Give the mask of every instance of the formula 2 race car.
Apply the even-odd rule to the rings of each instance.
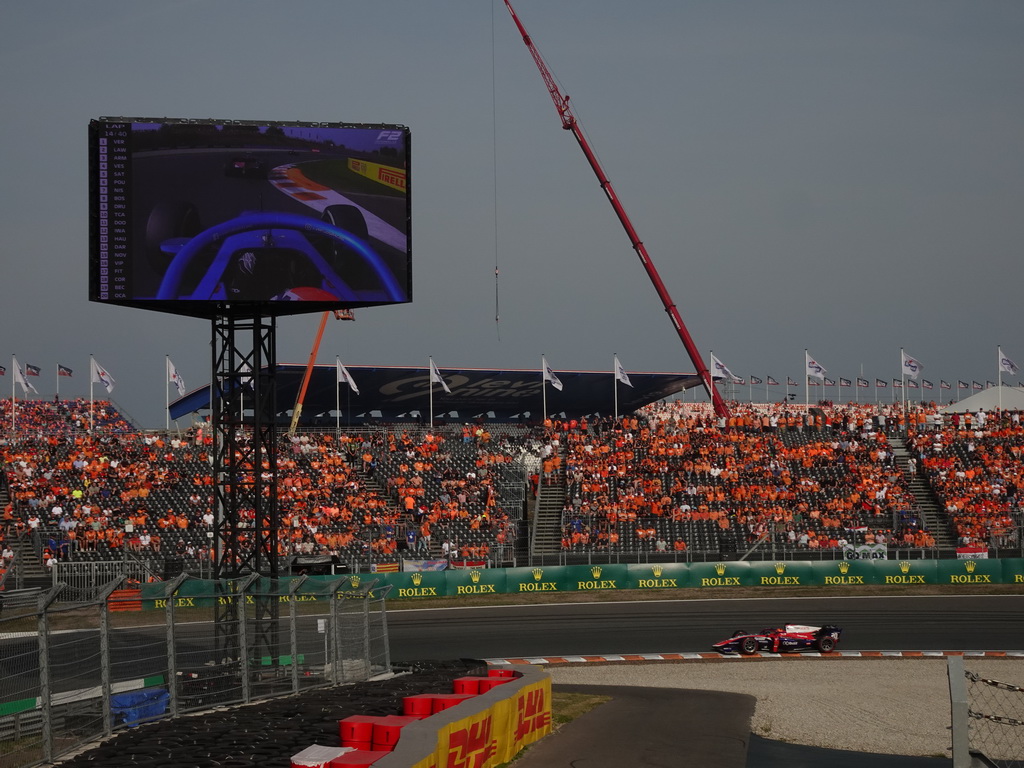
[[[749,655],[760,652],[785,653],[804,651],[818,651],[827,654],[834,649],[840,638],[842,628],[832,625],[827,625],[820,627],[788,624],[780,628],[765,628],[760,633],[752,634],[738,629],[729,639],[713,644],[712,649],[723,654],[739,653]]]

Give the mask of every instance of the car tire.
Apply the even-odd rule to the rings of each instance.
[[[755,654],[758,650],[758,643],[756,638],[752,636],[748,636],[740,641],[739,648],[741,653],[749,655]]]
[[[151,211],[147,220],[145,232],[146,254],[150,265],[160,277],[165,273],[172,259],[160,249],[164,241],[174,238],[192,238],[199,234],[202,228],[198,210],[192,203],[183,201],[166,201],[157,204]]]
[[[835,648],[835,640],[829,636],[824,636],[817,639],[816,645],[819,651],[823,653],[829,653]]]

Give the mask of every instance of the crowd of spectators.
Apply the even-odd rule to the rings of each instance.
[[[1024,433],[1017,413],[956,415],[943,422],[933,404],[904,410],[898,405],[820,403],[810,410],[790,404],[734,405],[732,417],[720,420],[705,403],[662,402],[618,418],[549,420],[534,428],[464,425],[300,434],[282,437],[275,479],[268,466],[260,468],[263,480],[277,479],[278,555],[329,555],[344,563],[394,563],[399,557],[483,561],[507,557],[518,536],[525,504],[509,491],[532,470],[533,492],[544,484],[565,488],[560,544],[565,552],[675,552],[745,549],[766,542],[791,550],[841,550],[850,545],[874,544],[900,548],[934,547],[934,534],[923,521],[907,482],[920,472],[938,493],[962,544],[1017,545],[1014,516],[1024,465]],[[10,401],[0,401],[0,412],[14,428],[0,444],[9,498],[0,527],[0,568],[8,568],[15,536],[41,541],[43,560],[179,557],[210,565],[214,556],[214,487],[211,432],[204,424],[180,433],[140,433],[109,402],[20,400],[13,415]],[[910,462],[897,463],[887,436],[906,433]],[[253,546],[254,514],[242,509],[242,546]]]
[[[1024,433],[1019,412],[987,413],[982,409],[973,413],[953,414],[941,429],[917,432],[908,436],[908,446],[911,450],[914,471],[924,472],[955,527],[959,545],[963,547],[1019,547],[1018,521],[1014,518],[1024,474]]]

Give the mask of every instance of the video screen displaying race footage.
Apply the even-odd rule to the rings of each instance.
[[[233,311],[279,315],[408,302],[412,299],[410,230],[411,212],[408,186],[410,133],[404,126],[101,118],[90,122],[90,300],[207,318]]]

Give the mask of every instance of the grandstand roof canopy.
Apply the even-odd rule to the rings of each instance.
[[[1024,410],[1024,389],[1004,385],[989,388],[957,402],[952,403],[942,408],[940,412],[945,414],[954,413],[974,412],[980,409],[991,411],[1001,408],[1008,410]]]
[[[336,365],[316,365],[313,370],[303,405],[303,423],[334,422],[336,405],[340,406],[341,418],[349,423],[373,420],[429,420],[431,389],[428,368],[346,366],[360,393],[356,394],[345,384],[339,385]],[[543,409],[543,394],[540,370],[445,369],[441,372],[452,394],[445,393],[439,383],[433,386],[433,420],[477,420],[514,421],[538,419]],[[700,384],[697,374],[669,373],[628,373],[632,387],[616,382],[611,372],[557,371],[557,376],[563,385],[561,392],[547,385],[547,413],[564,414],[566,418],[614,414],[616,390],[619,413],[627,413]],[[276,401],[280,417],[292,412],[305,370],[304,365],[278,365]],[[211,407],[209,386],[192,391],[169,405],[172,420]]]

